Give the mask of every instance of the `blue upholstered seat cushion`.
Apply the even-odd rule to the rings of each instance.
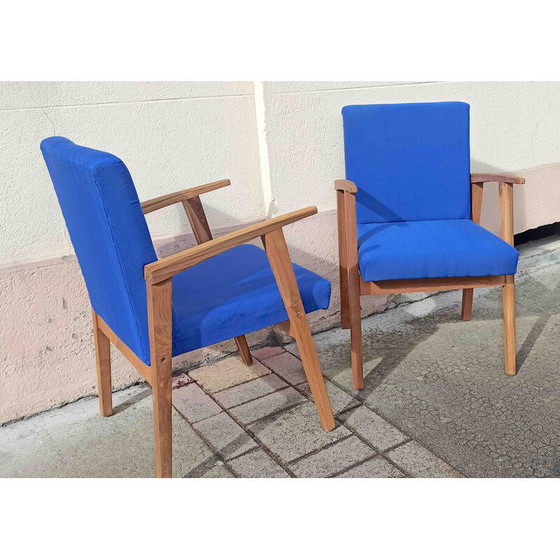
[[[229,250],[177,275],[173,280],[173,354],[177,355],[254,331],[287,320],[287,314],[265,252],[254,245],[243,245]],[[294,264],[294,270],[306,313],[321,309],[328,309],[331,287],[327,280],[304,268]]]
[[[365,281],[374,281],[423,278],[434,278],[515,274],[519,255],[517,250],[490,232],[468,219],[460,220],[440,220],[358,224],[358,245],[360,274]]]

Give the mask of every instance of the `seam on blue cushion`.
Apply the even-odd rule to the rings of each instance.
[[[137,330],[137,334],[142,348],[145,353],[146,350],[141,335],[137,316],[134,307],[126,278],[120,257],[120,253],[115,242],[115,240],[108,216],[105,204],[98,185],[96,173],[100,170],[115,164],[127,168],[121,160],[116,161],[118,162],[113,162],[102,167],[96,169],[91,172],[94,180],[94,184],[98,192],[98,194],[105,217],[109,226],[109,230],[114,248],[117,254],[119,263],[119,267],[123,276],[125,286],[125,290],[127,294]],[[148,349],[147,355],[148,355],[151,363],[151,354]],[[80,167],[79,165],[74,167]]]

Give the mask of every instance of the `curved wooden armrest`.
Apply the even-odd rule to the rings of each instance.
[[[471,183],[478,183],[493,182],[515,184],[525,184],[525,179],[520,177],[498,174],[471,174]]]
[[[157,284],[195,265],[227,250],[264,235],[274,230],[280,229],[289,224],[317,213],[317,208],[313,206],[302,209],[251,225],[220,237],[203,243],[147,265],[144,268],[144,276],[148,284]]]
[[[230,180],[226,179],[186,189],[165,195],[141,203],[144,215],[146,214],[173,204],[177,203],[197,197],[205,193],[225,187],[231,184]]]
[[[348,192],[353,194],[357,193],[358,189],[354,182],[346,179],[335,180],[335,191]]]

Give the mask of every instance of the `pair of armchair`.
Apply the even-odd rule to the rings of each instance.
[[[110,154],[77,145],[64,137],[50,137],[40,144],[83,274],[92,306],[100,407],[102,416],[112,415],[110,343],[114,344],[152,387],[157,477],[170,477],[172,472],[172,431],[171,418],[172,356],[234,338],[244,363],[253,363],[245,334],[276,324],[295,338],[323,429],[333,430],[335,422],[306,314],[329,306],[330,283],[318,275],[291,262],[282,227],[317,213],[313,206],[255,224],[213,239],[199,196],[231,184],[225,180],[173,193],[140,204],[131,176],[122,160]],[[511,246],[513,237],[511,185],[521,179],[472,175],[469,182],[468,105],[456,103],[344,107],[347,179],[335,182],[338,201],[342,327],[351,329],[353,386],[363,388],[363,364],[361,344],[360,295],[463,288],[463,319],[470,319],[473,288],[485,285],[503,285],[507,373],[515,373],[514,304],[513,280],[518,254]],[[198,245],[158,260],[144,215],[176,203],[182,203]],[[482,183],[499,179],[503,213],[502,240],[479,227]],[[248,243],[261,238],[264,249]]]

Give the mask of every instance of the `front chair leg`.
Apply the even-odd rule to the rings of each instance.
[[[301,298],[284,236],[281,229],[277,229],[263,236],[263,242],[281,295],[287,312],[290,324],[290,332],[295,339],[321,424],[325,430],[329,431],[335,428],[335,423],[330,402],[313,340]]]
[[[152,387],[153,407],[155,442],[156,466],[156,476],[161,477],[168,478],[172,476],[172,383],[171,360],[168,367],[164,368],[160,368],[157,374],[158,378],[154,379]]]
[[[246,365],[253,365],[253,359],[245,336],[243,335],[242,336],[234,337],[242,360]]]
[[[503,293],[504,336],[505,364],[506,375],[516,375],[516,347],[515,324],[515,287],[513,274],[506,276],[506,282],[502,289]]]
[[[93,321],[93,332],[96,360],[100,414],[105,417],[111,416],[113,411],[112,406],[111,360],[110,339],[99,329],[98,317],[94,310],[92,311]]]
[[[147,284],[148,321],[150,344],[150,382],[152,389],[156,463],[156,477],[172,477],[172,304],[172,280],[170,278],[157,284]]]

